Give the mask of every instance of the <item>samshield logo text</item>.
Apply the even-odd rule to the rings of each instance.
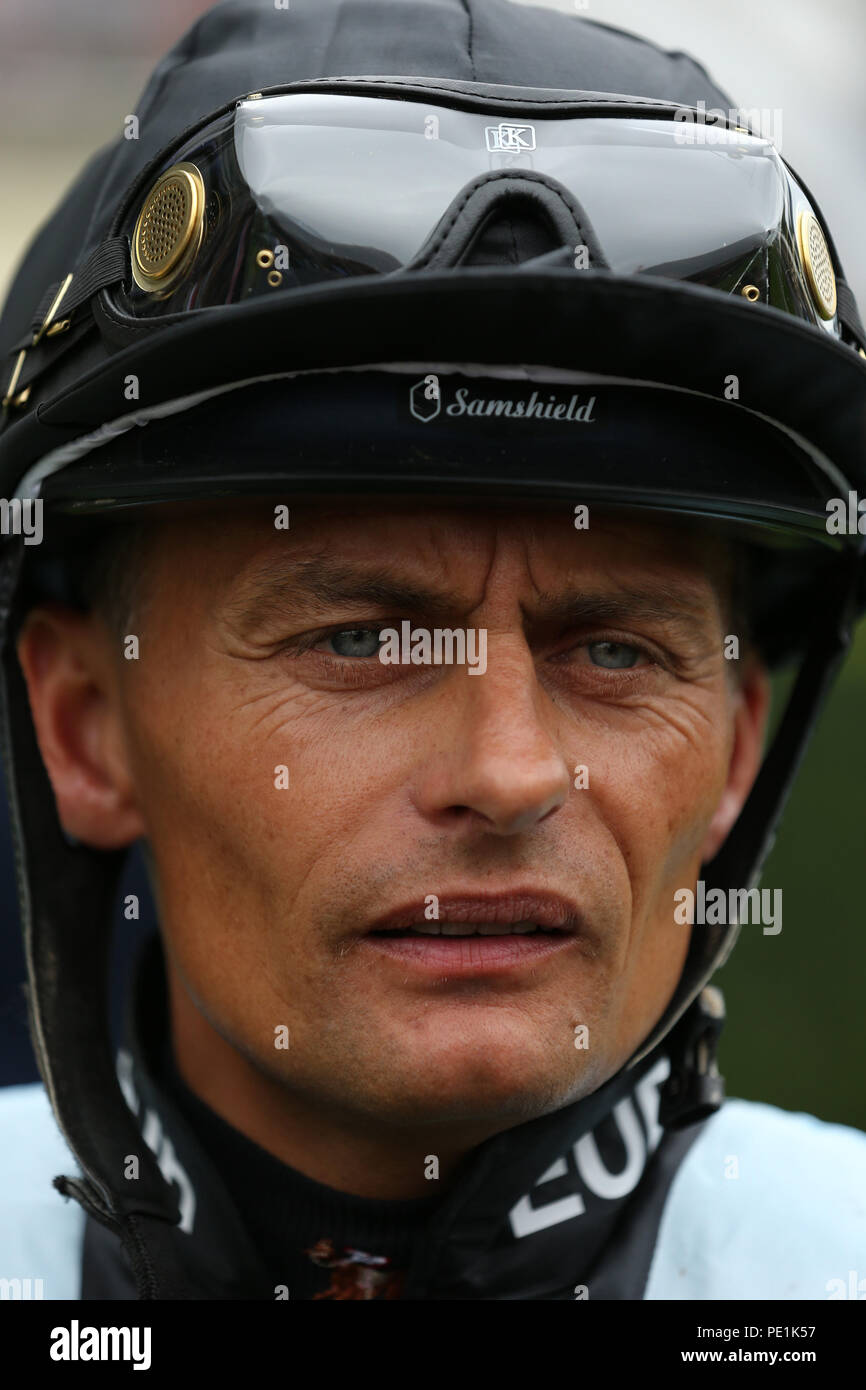
[[[597,401],[595,395],[583,401],[578,393],[572,393],[567,399],[550,392],[546,398],[535,389],[528,398],[512,397],[491,398],[472,394],[469,387],[460,387],[454,393],[454,399],[443,408],[450,417],[503,417],[516,420],[538,420],[580,423],[594,423],[596,418],[592,411]],[[426,424],[436,418],[443,409],[442,393],[438,378],[431,374],[415,384],[410,391],[410,413],[419,420]]]

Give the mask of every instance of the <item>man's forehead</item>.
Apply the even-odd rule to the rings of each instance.
[[[208,568],[214,581],[210,599],[244,626],[291,609],[323,614],[350,603],[452,616],[473,611],[483,602],[520,603],[527,615],[568,616],[577,601],[596,602],[607,594],[611,620],[630,607],[645,609],[647,617],[712,611],[714,594],[726,587],[724,555],[714,557],[713,546],[696,546],[689,530],[666,519],[592,510],[588,529],[575,527],[574,504],[567,501],[474,504],[431,498],[302,499],[294,503],[248,505],[233,512],[227,532],[217,512],[210,512]],[[221,540],[230,536],[225,567],[220,563]]]
[[[578,581],[609,587],[635,587],[646,577],[687,584],[706,595],[709,585],[727,587],[728,558],[723,543],[682,519],[631,511],[583,507],[566,499],[469,499],[388,495],[357,497],[300,497],[278,502],[271,499],[245,499],[176,508],[156,530],[156,550],[172,572],[180,562],[186,570],[193,549],[210,582],[224,592],[257,600],[271,591],[317,590],[323,598],[330,578],[346,597],[356,576],[359,583],[386,576],[420,588],[480,598],[492,574],[499,580],[507,569],[515,583],[549,595]]]

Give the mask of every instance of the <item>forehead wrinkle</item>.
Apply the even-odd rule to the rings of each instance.
[[[424,572],[419,583],[394,572],[387,563],[373,563],[363,555],[347,560],[334,557],[324,546],[313,554],[272,553],[256,560],[239,578],[235,592],[229,596],[225,610],[228,619],[249,628],[269,619],[284,618],[294,608],[310,613],[347,603],[364,602],[384,608],[447,617],[473,613],[483,601],[498,565],[503,538],[497,531],[484,566],[480,597],[471,597],[454,586],[430,581]],[[530,522],[529,533],[521,538],[525,571],[535,598],[518,604],[525,621],[617,620],[629,617],[704,627],[712,598],[722,607],[713,579],[704,574],[702,583],[680,575],[676,581],[649,575],[645,581],[619,584],[602,561],[600,575],[579,583],[573,580],[570,591],[544,589],[533,571],[532,541],[536,528]],[[435,567],[447,576],[447,565],[444,561]]]
[[[240,590],[228,600],[227,617],[245,628],[270,617],[284,616],[288,610],[321,611],[342,603],[365,602],[381,606],[445,616],[467,607],[466,597],[455,590],[417,584],[394,575],[385,565],[371,568],[367,562],[347,563],[322,554],[304,558],[280,557],[261,563],[241,583]]]

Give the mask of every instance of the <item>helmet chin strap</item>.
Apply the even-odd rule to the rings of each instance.
[[[178,1205],[123,1098],[117,1081],[109,1028],[108,974],[115,902],[126,851],[99,851],[69,842],[59,822],[52,790],[37,743],[26,686],[16,652],[15,631],[24,604],[18,599],[24,552],[21,538],[6,548],[0,563],[0,633],[2,637],[2,720],[0,734],[9,781],[8,792],[27,969],[27,998],[31,1037],[39,1070],[61,1129],[82,1168],[83,1178],[72,1180],[75,1196],[96,1219],[129,1239],[128,1218],[142,1213],[175,1224]],[[118,1182],[126,1153],[140,1156],[140,1181]]]
[[[819,714],[850,645],[856,609],[860,556],[852,547],[837,565],[835,590],[831,588],[825,617],[816,627],[774,739],[743,808],[719,853],[702,870],[706,893],[721,889],[729,905],[732,891],[755,888],[774,843],[779,821]],[[715,972],[728,959],[741,925],[735,920],[720,924],[693,924],[690,946],[680,982],[660,1021],[626,1066],[634,1067],[668,1036],[672,1069],[661,1093],[660,1124],[672,1128],[682,1127],[719,1108],[724,1097],[724,1083],[716,1068],[715,1053],[724,1018],[724,1002],[720,990],[707,984]]]

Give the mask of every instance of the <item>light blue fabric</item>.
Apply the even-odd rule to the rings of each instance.
[[[51,1184],[56,1175],[77,1175],[81,1172],[58,1127],[42,1084],[0,1087],[0,1280],[22,1280],[20,1292],[15,1285],[0,1284],[0,1298],[28,1296],[54,1300],[79,1300],[81,1284],[81,1257],[85,1215],[78,1203],[61,1195]]]
[[[673,1182],[665,1208],[644,1298],[650,1300],[866,1299],[866,1133],[758,1103],[731,1100],[708,1123],[688,1153]]]
[[[866,1298],[866,1133],[761,1104],[728,1100],[721,1112],[710,1120],[684,1160],[669,1192],[644,1298],[648,1300],[725,1300]],[[0,1279],[42,1280],[42,1298],[79,1299],[84,1215],[78,1204],[61,1196],[51,1185],[54,1175],[79,1173],[55,1121],[41,1084],[0,1088]]]

